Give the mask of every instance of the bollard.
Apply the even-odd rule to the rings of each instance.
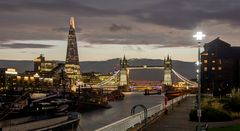
[[[168,114],[167,104],[168,100],[168,98],[165,94],[164,102],[165,100],[164,105],[164,111],[165,109],[164,113],[167,114]]]

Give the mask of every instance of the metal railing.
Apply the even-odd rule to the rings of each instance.
[[[133,127],[137,124],[141,124],[143,123],[145,119],[144,118],[144,111],[137,113],[133,115],[127,117],[113,123],[105,126],[101,128],[94,130],[97,131],[123,131]],[[147,117],[149,118],[155,115],[163,113],[165,108],[163,104],[160,104],[153,107],[147,109]],[[183,99],[188,96],[186,95],[182,95],[184,96],[180,96],[168,101],[166,107],[167,108]]]

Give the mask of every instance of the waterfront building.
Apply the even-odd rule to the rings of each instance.
[[[39,87],[40,87],[41,80],[39,79],[41,79],[39,75],[39,74],[34,71],[24,71],[26,72],[17,75],[17,80],[16,78],[17,85],[16,83],[17,87],[17,90],[34,89],[35,89]]]
[[[82,81],[86,84],[91,85],[95,85],[101,82],[101,79],[100,81],[99,76],[102,74],[95,72],[90,72],[86,73],[82,73],[81,75],[82,77]]]
[[[0,90],[8,89],[13,88],[17,87],[16,86],[16,80],[18,72],[17,72],[15,68],[0,68]]]
[[[35,59],[34,60],[34,71],[39,73],[42,72],[48,72],[52,71],[56,66],[57,68],[57,64],[56,61],[46,60],[45,59],[45,58],[42,53],[40,56]]]
[[[57,78],[52,75],[50,71],[48,74],[40,74],[34,71],[25,71],[24,73],[18,74],[16,78],[17,78],[17,86],[18,90],[25,89],[34,89],[38,90],[47,88],[58,87],[59,89],[59,85],[60,83]]]
[[[233,47],[228,43],[222,40],[219,37],[214,40],[204,45],[204,50],[201,54],[201,60],[202,64],[201,69],[201,82],[203,91],[207,92],[213,92],[215,96],[216,95],[225,95],[228,91],[229,93],[232,88],[238,87],[239,89],[240,85],[240,47]]]
[[[70,81],[70,85],[71,87],[75,85],[81,80],[80,67],[78,54],[78,50],[76,37],[75,28],[74,17],[71,17],[70,20],[70,25],[68,37],[68,41],[66,57],[65,68],[65,72],[67,77]]]
[[[39,85],[43,86],[44,87],[59,87],[59,84],[61,84],[61,74],[63,69],[64,71],[64,64],[60,63],[55,62],[57,61],[50,60],[46,60],[44,56],[41,54],[40,56],[35,59],[34,60],[34,69],[33,73],[29,74],[29,72],[24,72],[26,73],[22,74],[23,78],[25,76],[30,77],[28,76],[33,76],[36,72],[40,76],[39,81]]]

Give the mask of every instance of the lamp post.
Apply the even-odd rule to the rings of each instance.
[[[197,73],[196,71],[197,75],[198,89],[198,104],[197,102],[198,106],[197,113],[198,119],[198,123],[197,130],[200,131],[201,129],[201,58],[200,51],[201,45],[201,41],[206,35],[201,32],[197,32],[194,36],[193,34],[194,39],[195,37],[198,42],[198,60],[196,64],[197,64]]]

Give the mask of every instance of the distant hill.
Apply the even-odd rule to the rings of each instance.
[[[88,61],[80,62],[81,72],[98,72],[106,74],[107,73],[114,71],[114,68],[119,68],[119,59],[109,59],[111,60],[101,61]],[[161,70],[134,70],[130,72],[130,79],[133,80],[162,80],[163,78],[163,71]],[[195,78],[195,64],[192,62],[186,62],[175,60],[173,60],[173,68],[179,73],[188,78]],[[33,70],[33,61],[21,60],[23,61],[15,60],[0,60],[0,68],[9,67],[14,67],[16,68],[18,72],[23,72],[26,70]],[[155,59],[129,59],[129,65],[135,66],[148,65],[155,65],[153,66],[159,65],[163,65],[163,60]],[[63,63],[62,61],[58,61],[59,63]],[[173,77],[174,80],[177,77]]]
[[[0,60],[0,68],[11,67],[12,67],[16,68],[18,72],[23,72],[27,70],[33,70],[33,61],[23,60]]]

